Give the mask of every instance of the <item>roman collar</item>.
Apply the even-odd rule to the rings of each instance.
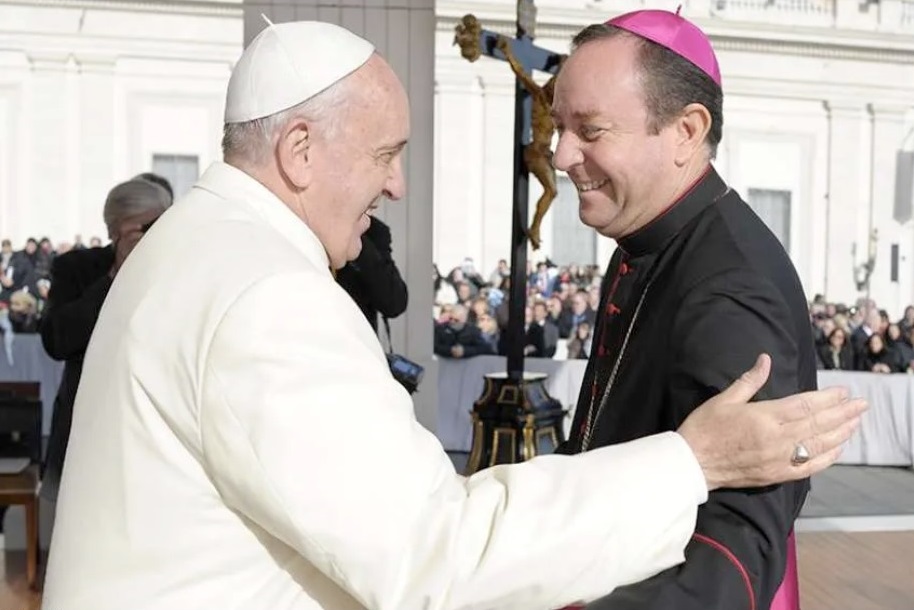
[[[706,171],[685,193],[649,224],[635,232],[618,240],[618,244],[630,257],[637,257],[660,251],[674,237],[693,219],[723,196],[729,190],[726,184],[710,164]]]

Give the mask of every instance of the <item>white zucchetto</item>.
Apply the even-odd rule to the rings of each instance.
[[[233,69],[227,91],[224,121],[228,123],[240,123],[262,118],[293,107],[311,98],[361,67],[376,50],[371,43],[340,26],[330,23],[314,21],[300,21],[268,25],[247,47]]]

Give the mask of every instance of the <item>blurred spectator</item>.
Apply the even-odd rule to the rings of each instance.
[[[827,335],[826,342],[819,346],[817,351],[822,367],[827,370],[855,370],[854,363],[854,357],[851,349],[847,342],[847,334],[843,329],[836,327]]]
[[[50,276],[51,266],[54,256],[53,247],[49,238],[43,237],[38,243],[38,247],[35,257],[34,270],[35,268],[36,281],[42,279],[48,279]]]
[[[434,307],[439,309],[445,305],[451,305],[457,302],[457,296],[456,291],[450,283],[441,275],[437,265],[433,265],[433,279],[434,301]]]
[[[108,246],[71,251],[56,258],[52,266],[49,298],[40,327],[44,348],[52,358],[66,362],[55,402],[42,484],[42,497],[55,502],[68,442],[73,406],[81,375],[83,358],[103,302],[118,271],[149,228],[172,203],[167,191],[157,184],[142,180],[132,180],[115,186],[109,193],[104,206],[103,217],[112,243]]]
[[[469,317],[468,321],[469,323],[478,325],[479,320],[483,317],[489,315],[489,304],[487,298],[484,296],[478,296],[469,303]]]
[[[473,292],[474,296],[480,289],[486,286],[486,282],[481,275],[476,269],[473,259],[467,256],[463,261],[460,268],[462,272],[464,279],[474,286]]]
[[[863,312],[860,325],[852,332],[850,339],[851,346],[853,351],[857,370],[872,370],[865,366],[865,361],[868,351],[868,341],[874,334],[878,334],[882,323],[882,319],[878,310],[873,306]]]
[[[546,350],[544,332],[544,328],[534,320],[533,308],[528,305],[525,309],[525,337],[524,356],[534,358],[544,358]],[[507,354],[507,346],[503,343],[501,346],[500,353]]]
[[[449,322],[435,325],[434,336],[434,353],[442,357],[461,358],[471,357],[483,354],[493,354],[494,350],[487,340],[483,336],[481,330],[476,325],[468,324],[468,310],[464,305],[458,304],[451,309]]]
[[[885,347],[884,341],[881,335],[873,333],[869,338],[858,370],[877,373],[891,373],[895,371],[897,367],[897,360],[893,353]]]
[[[34,262],[36,258],[38,248],[37,241],[30,237],[24,250],[13,252],[7,257],[7,261],[0,270],[0,301],[9,305],[12,294],[24,290],[31,293],[36,292],[36,278]]]
[[[567,353],[568,359],[580,359],[585,360],[589,358],[593,338],[592,327],[587,321],[581,323],[576,327],[574,337],[568,342]]]
[[[911,327],[896,345],[898,357],[900,372],[914,373],[914,327]]]
[[[556,352],[559,336],[558,328],[549,318],[546,302],[538,301],[533,304],[533,322],[538,325],[543,329],[543,342],[540,357],[549,358],[553,358]]]
[[[3,239],[0,243],[0,268],[5,269],[13,255],[13,250],[11,241],[8,239]]]
[[[493,354],[497,352],[500,333],[494,317],[487,313],[479,317],[477,324],[483,338],[488,344]]]
[[[25,291],[19,291],[11,294],[9,309],[9,318],[14,332],[21,334],[26,333],[35,333],[38,329],[38,302],[35,296]]]
[[[173,203],[174,197],[174,193],[173,188],[169,181],[164,177],[151,172],[145,172],[136,176],[135,179],[147,180],[161,186],[168,194],[169,198]]]
[[[914,306],[909,306],[905,308],[903,317],[898,324],[904,336],[908,336],[911,329],[914,329]]]
[[[500,259],[497,264],[496,268],[490,276],[489,283],[492,287],[500,289],[502,288],[502,283],[504,279],[510,276],[510,269],[506,260],[504,259]]]

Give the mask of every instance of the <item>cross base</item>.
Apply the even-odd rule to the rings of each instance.
[[[475,403],[472,411],[473,433],[472,447],[464,474],[469,475],[493,465],[523,462],[539,455],[552,453],[564,439],[563,422],[566,412],[558,401],[549,395],[545,386],[547,375],[540,373],[525,373],[522,379],[513,379],[506,373],[493,373],[485,376],[485,385],[482,395]]]

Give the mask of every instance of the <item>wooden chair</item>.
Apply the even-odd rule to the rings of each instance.
[[[0,506],[24,505],[26,520],[27,579],[30,588],[37,589],[37,581],[39,550],[38,489],[40,477],[42,430],[42,404],[40,398],[40,384],[36,382],[0,382],[0,456],[6,467],[13,466],[10,473],[0,472]],[[18,458],[24,462],[20,470],[15,463]]]

